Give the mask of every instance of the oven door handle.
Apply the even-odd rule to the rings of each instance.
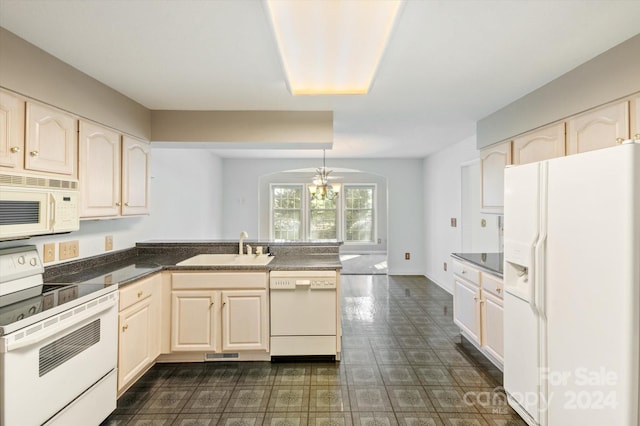
[[[19,349],[39,343],[48,338],[68,331],[70,326],[76,325],[85,320],[95,316],[116,306],[118,302],[117,298],[114,298],[95,307],[88,309],[81,313],[75,314],[70,317],[31,335],[27,338],[22,339],[18,341],[9,341],[6,345],[6,352]]]

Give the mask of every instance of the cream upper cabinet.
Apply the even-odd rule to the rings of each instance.
[[[117,132],[97,124],[81,121],[79,139],[79,178],[81,189],[81,218],[113,217],[148,214],[149,210],[149,174],[150,143],[126,136],[122,136]]]
[[[491,146],[480,151],[482,188],[481,205],[481,211],[488,213],[500,213],[503,211],[504,199],[504,168],[508,165],[512,164],[512,146],[511,141],[507,141]]]
[[[98,125],[81,121],[79,137],[79,180],[81,192],[81,204],[80,213],[81,217],[93,217],[116,216],[120,214],[121,192],[121,151],[120,134]]]
[[[0,91],[0,167],[6,168],[12,170],[22,170],[24,163],[24,134],[25,112],[25,100],[15,95],[4,91]]]
[[[565,155],[565,124],[562,122],[530,132],[518,137],[513,140],[513,164],[517,165],[540,161],[563,156]]]
[[[127,136],[123,136],[122,147],[122,215],[140,215],[149,213],[149,204],[150,162],[150,143],[135,139]]]
[[[619,139],[629,139],[629,101],[624,101],[593,110],[572,118],[567,121],[567,154],[574,154],[614,146],[616,145]]]
[[[637,141],[640,141],[640,95],[639,95],[631,99],[631,138]]]
[[[26,122],[25,159],[24,169],[30,171],[65,175],[77,178],[77,120],[73,116],[56,109],[27,101],[26,106]]]

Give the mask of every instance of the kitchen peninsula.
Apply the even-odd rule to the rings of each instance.
[[[140,243],[130,249],[47,267],[45,271],[45,282],[58,283],[117,285],[119,294],[118,335],[118,395],[122,395],[131,386],[156,362],[181,362],[269,360],[274,356],[329,356],[339,361],[341,352],[340,295],[340,269],[339,248],[342,242],[279,242],[246,240],[245,244],[261,248],[273,258],[267,264],[181,265],[183,261],[202,254],[227,254],[239,257],[237,241],[152,241]],[[304,318],[291,318],[289,312],[299,312],[302,306],[305,313]],[[274,324],[284,324],[274,336]],[[294,325],[298,328],[292,333],[288,328]],[[299,330],[305,326],[306,333]]]

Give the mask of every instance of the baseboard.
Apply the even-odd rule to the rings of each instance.
[[[453,295],[453,289],[451,284],[448,286],[446,286],[429,276],[429,274],[424,274],[424,276],[428,279],[433,282],[444,290],[448,293],[452,295]]]

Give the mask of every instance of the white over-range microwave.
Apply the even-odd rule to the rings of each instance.
[[[47,177],[16,174],[0,174],[0,240],[7,240],[23,238],[40,235],[71,232],[79,229],[79,193],[77,180],[61,179]]]

